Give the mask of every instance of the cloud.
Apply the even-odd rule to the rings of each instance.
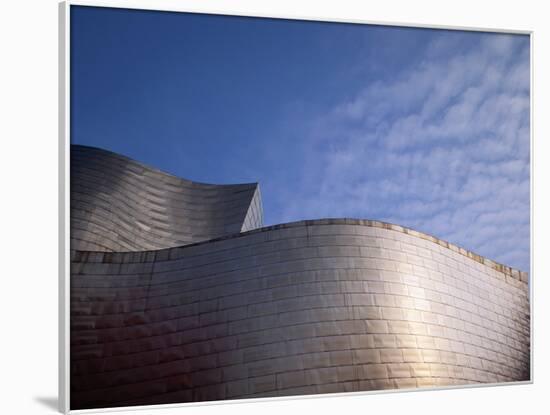
[[[355,93],[303,123],[308,126],[301,178],[278,220],[287,221],[305,218],[344,216],[385,220],[430,233],[500,262],[529,271],[529,133],[530,88],[529,79],[529,45],[527,37],[499,34],[456,35],[444,32],[434,38],[417,60],[383,81],[366,81]]]

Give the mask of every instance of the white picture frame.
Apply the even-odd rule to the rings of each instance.
[[[232,11],[224,7],[215,11],[209,8],[187,6],[187,2],[117,1],[67,1],[59,4],[59,104],[59,126],[60,136],[59,145],[60,175],[59,179],[60,193],[59,204],[60,208],[59,287],[59,406],[62,413],[80,413],[109,411],[111,409],[72,411],[69,407],[70,398],[69,387],[69,286],[69,234],[70,230],[69,201],[70,176],[69,172],[70,120],[70,58],[69,54],[70,36],[70,18],[69,7],[73,5],[107,7],[134,8],[138,9],[223,14],[227,15],[265,17],[292,19],[388,25],[413,27],[487,31],[524,34],[531,35],[531,71],[533,71],[533,56],[535,52],[533,46],[534,32],[524,26],[513,28],[502,28],[499,23],[496,27],[463,25],[441,24],[433,24],[427,21],[423,22],[413,18],[409,21],[377,20],[350,19],[339,15],[330,18],[323,12],[321,16],[304,16],[300,14],[271,12],[263,10],[255,11],[250,8],[238,9]],[[169,411],[188,406],[230,404],[230,401],[183,404],[155,405],[154,408]],[[261,398],[264,403],[305,398],[305,397]],[[533,284],[530,285],[531,311],[533,316]],[[360,392],[359,395],[380,395],[380,391]],[[343,397],[330,396],[335,399],[345,399],[355,394],[345,394]],[[531,126],[533,123],[533,98],[531,98]],[[531,275],[535,275],[532,254],[531,259]],[[130,408],[147,410],[153,408],[150,406]],[[531,342],[533,345],[533,321],[531,321]],[[531,151],[533,151],[533,129],[531,129]],[[533,73],[531,73],[531,91],[533,91]],[[531,193],[531,210],[533,205],[533,187]],[[531,384],[533,380],[533,373],[530,380],[522,383]],[[531,352],[531,372],[534,366]],[[533,176],[533,161],[531,167],[531,179]],[[531,235],[533,235],[533,222],[531,222]],[[349,16],[344,10],[342,15]],[[323,406],[322,401],[319,406]]]

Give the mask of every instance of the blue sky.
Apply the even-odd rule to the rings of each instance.
[[[529,271],[530,58],[529,36],[219,16],[71,6],[71,142],[92,145],[118,152],[176,175],[198,181],[216,183],[257,182],[261,184],[266,224],[327,217],[346,217],[384,220],[426,232],[508,265]]]

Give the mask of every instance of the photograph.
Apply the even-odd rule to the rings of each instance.
[[[531,346],[531,194],[532,40],[529,31],[454,28],[281,17],[269,17],[67,4],[67,68],[68,101],[66,105],[68,177],[67,301],[67,386],[70,410],[94,409],[336,394],[416,391],[500,385],[511,387],[532,382]]]

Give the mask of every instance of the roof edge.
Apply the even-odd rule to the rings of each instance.
[[[257,188],[259,184],[256,180],[256,182],[232,183],[224,184],[201,182],[192,180],[178,176],[132,158],[123,154],[119,153],[99,147],[80,144],[71,144],[71,148],[82,148],[96,150],[112,157],[117,157],[138,165],[146,169],[187,183],[202,186],[207,186],[234,187],[239,186],[253,188]]]
[[[179,246],[152,251],[110,252],[78,251],[74,251],[74,256],[79,257],[83,253],[93,253],[96,259],[90,262],[103,262],[103,254],[114,255],[118,254],[129,255],[136,255],[136,262],[144,253],[156,252],[154,256],[155,260],[172,259],[171,251],[177,249],[179,254],[192,247],[225,240],[243,237],[248,235],[282,229],[307,226],[328,225],[349,225],[364,226],[385,229],[403,233],[422,239],[430,241],[471,259],[488,267],[504,274],[505,276],[521,282],[527,284],[528,280],[528,273],[497,262],[465,249],[457,245],[423,232],[392,223],[366,219],[342,218],[323,218],[325,219],[304,220],[266,226],[244,232],[227,235],[208,240],[202,241],[187,245]]]

